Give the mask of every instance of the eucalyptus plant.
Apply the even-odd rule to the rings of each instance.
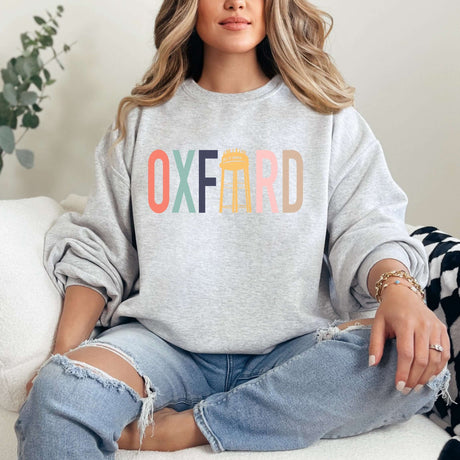
[[[54,40],[59,25],[56,19],[61,17],[64,10],[63,6],[59,5],[54,16],[47,10],[48,19],[46,20],[39,16],[33,16],[35,23],[39,25],[40,29],[33,32],[23,32],[20,36],[22,47],[22,53],[18,56],[12,58],[7,62],[7,67],[1,69],[1,76],[4,84],[3,90],[0,94],[0,171],[2,170],[4,154],[15,154],[20,164],[29,170],[34,164],[34,153],[26,149],[18,149],[17,145],[28,130],[37,128],[39,124],[39,118],[38,113],[42,111],[41,103],[44,99],[50,97],[44,95],[46,88],[56,82],[47,67],[50,62],[56,61],[63,70],[64,67],[58,58],[61,53],[66,53],[71,49],[71,45],[65,44],[60,52],[55,49]],[[44,63],[40,56],[40,52],[50,48],[54,56]],[[23,126],[24,131],[17,141],[15,140],[14,131]]]

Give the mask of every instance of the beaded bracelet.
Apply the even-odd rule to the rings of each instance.
[[[384,288],[388,286],[388,284],[384,285],[384,283],[388,278],[393,277],[397,277],[404,278],[410,282],[413,286],[406,286],[415,292],[419,292],[423,301],[425,295],[419,283],[415,280],[416,279],[403,270],[398,271],[391,271],[383,273],[380,277],[375,286],[376,288],[376,293],[375,297],[378,302],[381,302],[381,295]]]
[[[383,290],[391,284],[393,284],[406,287],[416,293],[420,293],[418,289],[414,286],[409,286],[405,284],[402,284],[400,280],[397,280],[391,283],[385,283],[382,287],[380,294],[380,299],[383,293]],[[422,301],[424,297],[424,296],[423,292],[422,295]]]

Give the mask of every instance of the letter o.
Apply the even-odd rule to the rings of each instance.
[[[157,213],[161,213],[165,211],[169,204],[169,190],[170,186],[169,171],[169,159],[166,153],[161,150],[156,150],[151,153],[148,162],[148,202],[151,209]],[[161,160],[163,167],[163,198],[161,203],[156,203],[155,198],[155,162],[157,159]]]

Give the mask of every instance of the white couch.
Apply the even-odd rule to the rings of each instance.
[[[60,214],[66,211],[82,211],[88,197],[71,194],[60,202],[45,196],[13,200],[0,200],[0,401],[0,460],[16,460],[16,438],[13,427],[18,415],[18,411],[26,396],[25,386],[30,378],[50,354],[62,304],[62,299],[46,273],[42,262],[43,238],[46,231]],[[219,458],[232,458],[254,460],[287,459],[315,459],[320,460],[341,459],[406,460],[410,459],[425,460],[436,460],[441,450],[450,437],[441,427],[423,415],[416,415],[406,422],[386,427],[361,435],[342,439],[320,440],[307,448],[289,451],[263,452],[221,452]],[[214,454],[209,445],[173,452],[141,452],[139,459],[179,459],[190,460],[207,458]],[[122,460],[136,458],[136,451],[118,450],[116,458]]]

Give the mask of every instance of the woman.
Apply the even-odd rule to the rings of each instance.
[[[155,24],[157,58],[140,83],[121,101],[115,125],[110,126],[95,150],[96,183],[83,214],[68,212],[59,217],[45,237],[44,266],[65,301],[53,355],[40,367],[15,426],[21,459],[42,458],[112,458],[117,448],[168,451],[209,444],[214,452],[229,450],[286,450],[307,447],[318,439],[350,436],[403,420],[431,409],[439,393],[447,399],[449,342],[445,327],[424,303],[423,290],[428,278],[428,264],[422,243],[408,235],[404,221],[407,197],[390,176],[380,144],[361,115],[353,107],[353,89],[346,84],[324,50],[326,14],[304,0],[182,0],[163,2]],[[95,338],[87,339],[96,324],[106,329]]]

